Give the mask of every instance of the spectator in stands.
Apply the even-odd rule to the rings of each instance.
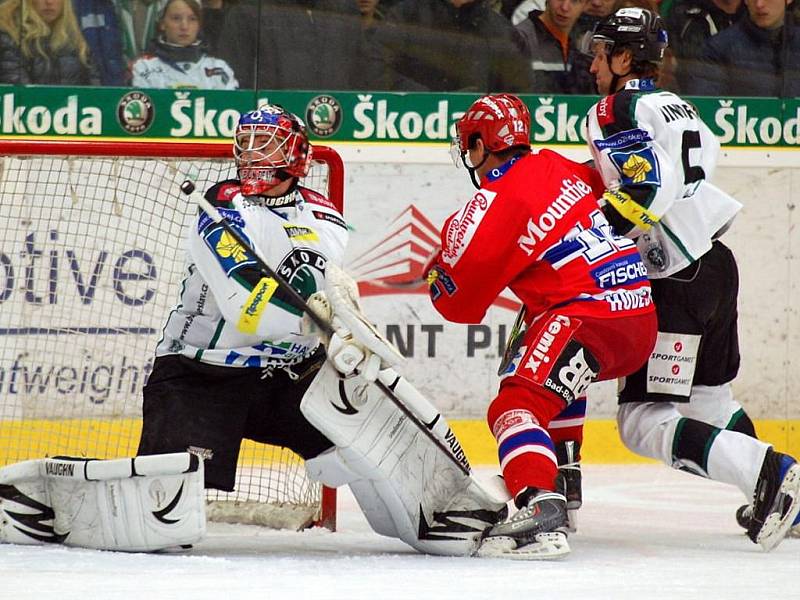
[[[747,11],[743,0],[683,0],[673,5],[670,15],[664,21],[669,34],[670,44],[677,62],[676,67],[677,84],[680,91],[686,91],[689,87],[689,78],[696,62],[701,56],[706,40],[737,22]]]
[[[361,14],[355,0],[272,0],[258,6],[242,3],[234,6],[226,16],[219,48],[220,56],[231,65],[243,88],[313,90],[349,90],[367,88],[364,32],[361,26]]]
[[[99,74],[101,84],[107,86],[122,86],[126,84],[128,79],[127,62],[123,57],[122,40],[122,34],[114,5],[112,0],[72,0],[72,6],[81,30]]]
[[[402,0],[387,12],[386,20],[375,31],[373,51],[379,63],[381,79],[373,85],[383,89],[410,91],[464,91],[485,93],[495,91],[530,91],[532,78],[526,61],[520,56],[513,29],[508,19],[493,10],[487,0]]]
[[[567,94],[594,94],[595,87],[586,64],[581,64],[574,31],[576,22],[583,12],[586,5],[586,0],[546,0],[544,11],[532,10],[524,21],[515,26],[522,40],[523,53],[530,62],[535,81],[532,91],[540,93]]]
[[[701,59],[687,80],[687,93],[696,95],[719,96],[770,96],[795,97],[800,96],[800,32],[791,15],[787,12],[785,0],[744,0],[748,11],[739,21],[706,41]]]
[[[79,28],[71,3],[67,0],[5,0],[0,6],[0,83],[21,84],[78,85],[97,85],[101,82],[98,73],[92,62],[89,48]]]
[[[150,52],[143,55],[132,64],[132,83],[134,87],[165,88],[238,89],[238,83],[231,68],[225,61],[208,55],[200,35],[202,23],[202,10],[197,0],[168,0],[157,25],[159,33],[150,48]]]

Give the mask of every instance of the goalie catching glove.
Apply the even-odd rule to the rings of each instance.
[[[308,298],[308,308],[323,320],[331,324],[333,332],[329,339],[321,332],[308,315],[303,318],[303,333],[311,335],[320,335],[326,347],[328,358],[339,373],[346,377],[358,374],[368,381],[375,381],[381,369],[398,365],[403,362],[403,357],[392,344],[385,339],[365,317],[359,305],[357,284],[349,275],[330,262],[326,267],[326,289],[315,293]]]

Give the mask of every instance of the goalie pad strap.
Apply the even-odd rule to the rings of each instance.
[[[82,479],[88,481],[100,481],[138,477],[153,477],[193,472],[197,471],[199,467],[199,459],[196,455],[187,453],[142,456],[130,458],[107,460],[73,458],[69,457],[58,457],[42,459],[40,468],[42,477],[52,477]]]

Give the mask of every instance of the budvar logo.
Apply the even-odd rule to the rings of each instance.
[[[429,295],[428,285],[424,280],[422,270],[429,257],[439,245],[440,235],[439,229],[414,205],[410,205],[390,222],[383,237],[355,257],[347,266],[348,271],[352,273],[358,282],[361,297],[404,294]],[[520,304],[509,292],[505,292],[493,304],[498,307],[514,311],[519,309]]]
[[[451,266],[455,266],[468,246],[480,223],[488,211],[497,193],[481,189],[467,203],[450,221],[446,234],[447,246],[444,250],[442,257],[444,262]]]

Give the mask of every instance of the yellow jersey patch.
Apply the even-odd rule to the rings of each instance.
[[[616,209],[619,214],[643,231],[647,231],[660,221],[658,217],[636,202],[629,194],[616,190],[608,190],[603,194],[603,198]]]
[[[319,237],[317,233],[314,229],[304,226],[289,224],[284,224],[283,226],[289,238],[293,240],[319,242]]]
[[[255,286],[243,306],[237,326],[238,331],[248,334],[255,334],[261,317],[278,286],[277,282],[273,278],[263,277]]]

